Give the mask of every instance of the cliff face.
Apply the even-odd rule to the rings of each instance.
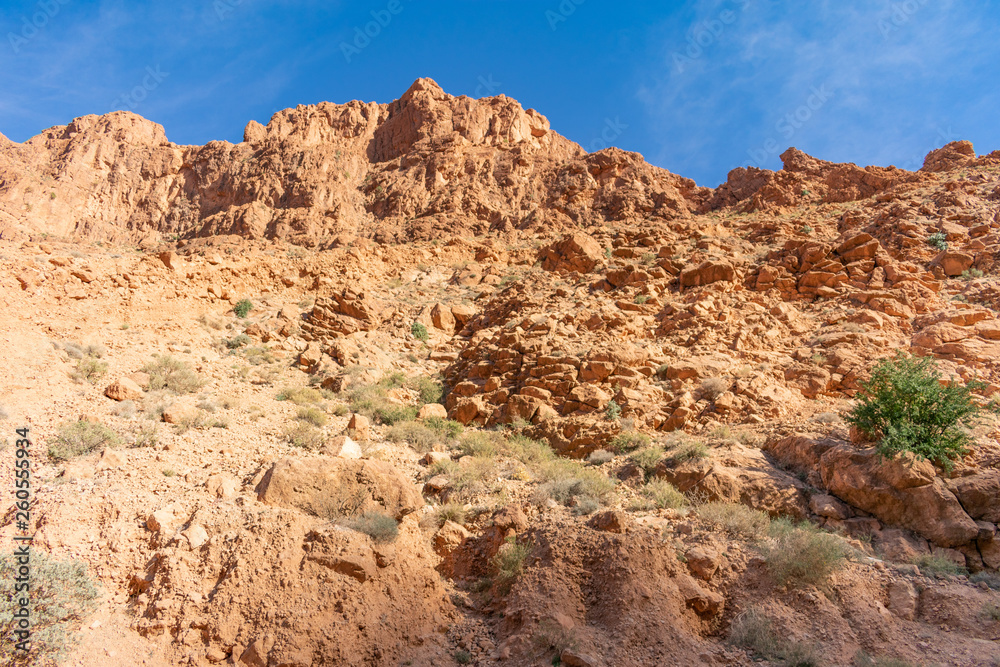
[[[0,221],[9,232],[156,242],[169,234],[185,237],[230,234],[251,238],[284,238],[307,243],[345,233],[388,241],[427,238],[443,230],[460,234],[526,228],[597,224],[630,218],[683,216],[702,205],[711,191],[645,162],[639,155],[611,149],[588,155],[581,147],[552,131],[545,117],[503,96],[475,100],[447,95],[431,80],[421,79],[393,104],[357,103],[302,106],[277,113],[266,126],[250,121],[242,143],[212,142],[204,146],[178,146],[168,141],[162,127],[128,112],[82,117],[65,126],[52,128],[22,144],[0,140]]]

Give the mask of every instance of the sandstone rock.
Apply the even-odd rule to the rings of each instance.
[[[934,172],[949,171],[966,165],[975,160],[976,156],[972,142],[962,140],[949,143],[941,148],[931,151],[925,158],[921,171]]]
[[[146,373],[138,371],[126,376],[140,387],[144,391],[149,389],[150,383],[150,376]]]
[[[198,524],[193,523],[181,533],[188,542],[191,549],[198,549],[209,540],[209,536],[205,528]]]
[[[887,608],[898,617],[904,620],[911,621],[916,619],[919,596],[914,586],[909,581],[901,579],[895,579],[889,583],[887,591],[888,601]]]
[[[443,557],[448,557],[468,539],[473,535],[461,525],[449,520],[448,519],[434,535],[434,547],[436,552]]]
[[[165,533],[171,533],[181,522],[183,518],[178,515],[179,509],[176,505],[170,505],[154,512],[147,517],[146,524],[147,528],[152,532]]]
[[[370,420],[365,416],[360,414],[354,413],[348,423],[348,429],[353,432],[354,436],[360,440],[365,441],[370,440]]]
[[[950,250],[945,250],[933,261],[940,265],[946,275],[952,277],[959,276],[965,271],[972,267],[974,260],[973,256],[962,252]]]
[[[119,401],[130,400],[137,401],[142,399],[143,395],[143,390],[136,382],[126,376],[113,382],[105,388],[104,395],[114,400]]]
[[[430,466],[440,462],[451,460],[451,455],[446,452],[438,452],[432,451],[426,453],[420,460],[421,465]]]
[[[940,546],[951,547],[968,543],[978,535],[978,528],[943,482],[931,474],[918,462],[908,466],[906,462],[897,461],[886,467],[874,449],[858,450],[848,445],[840,445],[825,452],[821,458],[820,467],[823,484],[835,495],[888,523],[911,529]]]
[[[382,511],[398,519],[422,507],[423,501],[418,491],[411,482],[391,465],[381,461],[322,457],[308,460],[285,458],[274,463],[257,486],[258,499],[266,504],[299,509],[322,516],[340,514],[351,515],[368,511]]]
[[[431,418],[447,419],[447,411],[445,407],[438,403],[429,403],[422,406],[419,410],[417,418],[421,420]]]
[[[696,546],[689,549],[685,553],[685,558],[689,568],[694,576],[709,582],[720,566],[720,558],[718,553],[715,549],[705,546]]]
[[[109,448],[105,448],[102,453],[100,458],[96,465],[96,471],[111,469],[120,468],[127,464],[128,460],[127,454],[122,451]]]
[[[542,267],[549,271],[559,271],[585,273],[590,273],[603,258],[603,249],[597,241],[583,233],[577,232],[566,236],[549,246],[542,249],[538,257],[542,260]]]
[[[594,515],[587,523],[588,526],[596,530],[608,532],[622,533],[626,531],[632,524],[631,518],[624,512],[616,510],[604,510]]]
[[[309,343],[305,350],[300,353],[299,362],[303,367],[310,368],[318,366],[321,360],[322,356],[321,348],[317,343],[313,342],[314,343]]]
[[[714,591],[702,588],[692,577],[684,574],[679,574],[673,580],[677,586],[680,593],[688,607],[693,608],[697,613],[709,617],[714,617],[722,611],[725,601],[725,597]]]
[[[181,404],[173,404],[164,409],[162,416],[164,422],[172,424],[180,424],[195,417],[196,411],[192,406]]]
[[[588,654],[573,648],[564,648],[560,654],[560,664],[569,667],[600,667],[604,664]]]
[[[809,506],[811,511],[818,516],[842,520],[850,518],[851,514],[849,507],[833,496],[826,494],[815,494],[810,497]]]
[[[177,269],[178,263],[177,254],[172,251],[167,251],[159,253],[158,257],[165,267],[171,270]]]
[[[996,524],[1000,522],[1000,472],[994,471],[989,471],[983,473],[947,480],[947,485],[949,489],[958,499],[964,509],[972,518]]]
[[[872,543],[875,551],[887,559],[895,562],[904,563],[912,562],[919,557],[930,553],[930,548],[926,539],[915,536],[904,530],[891,528],[883,528],[882,530],[874,534]]]
[[[736,277],[736,270],[731,264],[721,261],[707,261],[695,267],[685,269],[680,272],[680,283],[682,287],[693,287],[706,285],[720,281],[733,282]]]
[[[438,302],[431,310],[431,318],[433,326],[438,329],[446,332],[450,334],[455,332],[457,323],[451,309]]]
[[[359,459],[364,455],[359,444],[349,437],[345,435],[341,435],[333,438],[323,445],[320,452],[326,455],[348,459]]]
[[[212,475],[207,479],[205,484],[207,493],[217,498],[224,499],[230,499],[236,496],[240,489],[240,485],[238,481],[227,474],[222,473]]]

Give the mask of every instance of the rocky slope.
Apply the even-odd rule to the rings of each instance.
[[[173,146],[159,126],[127,113],[85,117],[17,145],[0,137],[0,330],[11,372],[0,379],[0,442],[27,423],[36,441],[35,544],[56,557],[84,562],[103,589],[98,610],[70,622],[81,642],[64,664],[424,665],[647,664],[872,664],[861,653],[922,664],[998,665],[1000,575],[1000,432],[993,420],[974,431],[978,446],[949,472],[910,458],[881,462],[841,419],[874,362],[898,349],[935,357],[947,376],[985,381],[987,397],[1000,390],[1000,153],[978,156],[966,141],[931,152],[920,172],[827,163],[789,148],[780,172],[737,168],[718,189],[703,188],[616,148],[589,154],[551,130],[545,118],[507,98],[454,98],[421,79],[393,104],[323,104],[278,112],[267,126],[251,122],[240,145]],[[787,537],[767,516],[808,521],[830,532],[844,558],[830,575],[808,582],[783,578],[775,553]],[[79,421],[107,426],[113,436],[83,456],[48,458],[43,452]],[[761,613],[787,645],[783,651],[752,650],[737,637]],[[185,386],[158,386],[156,356],[168,353],[192,374]],[[759,509],[750,531],[717,513]],[[389,540],[361,518],[386,516],[399,535]],[[0,452],[0,476],[13,476],[12,447]],[[7,512],[0,533],[6,541],[16,528]],[[254,305],[246,318],[232,312],[244,298]]]

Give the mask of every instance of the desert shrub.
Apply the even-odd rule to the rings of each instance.
[[[650,437],[644,434],[636,432],[622,432],[613,437],[608,443],[608,447],[613,451],[617,453],[626,453],[648,445],[651,441]]]
[[[158,442],[159,433],[156,424],[140,427],[131,438],[129,446],[133,448],[142,448],[155,446]]]
[[[458,664],[463,665],[471,664],[473,660],[472,654],[467,651],[463,649],[459,649],[454,652],[453,657]]]
[[[532,549],[532,545],[528,543],[518,543],[514,537],[508,537],[491,561],[494,582],[499,592],[506,594],[523,570],[524,564]]]
[[[242,299],[235,304],[233,308],[233,313],[240,318],[245,318],[254,307],[252,302],[248,299]]]
[[[427,327],[423,324],[418,322],[414,322],[411,327],[411,333],[415,339],[425,342],[429,340],[429,333]]]
[[[322,430],[307,423],[301,422],[287,428],[284,434],[285,439],[294,446],[309,450],[317,450],[324,444],[325,440]]]
[[[463,455],[478,456],[498,456],[506,450],[506,442],[502,433],[491,431],[473,431],[463,434],[459,441],[459,448]]]
[[[226,348],[233,350],[247,346],[251,342],[251,338],[245,334],[241,334],[229,339],[224,339],[223,342]]]
[[[167,355],[154,355],[154,360],[142,368],[142,372],[147,373],[150,377],[150,390],[165,389],[177,394],[190,393],[198,390],[205,384],[187,363]]]
[[[378,511],[369,511],[345,521],[347,526],[359,532],[367,534],[377,543],[385,543],[394,541],[398,535],[398,524],[393,517]]]
[[[23,595],[15,592],[13,585],[5,585],[0,597],[0,633],[5,638],[0,644],[0,664],[52,664],[62,659],[73,642],[73,633],[97,606],[99,593],[96,583],[90,578],[86,567],[82,562],[73,560],[57,561],[43,551],[33,548],[30,553],[31,579],[30,601],[31,631],[30,652],[26,655],[16,652],[12,632],[18,627],[13,616],[15,609],[14,599]],[[0,580],[11,583],[14,579],[19,566],[12,552],[0,553]]]
[[[700,387],[701,395],[711,401],[713,401],[717,398],[729,388],[729,382],[719,377],[706,378],[701,382]]]
[[[239,355],[243,357],[249,363],[254,366],[274,363],[276,360],[271,349],[265,346],[249,346],[239,350]]]
[[[454,502],[450,502],[440,506],[435,509],[435,521],[438,526],[442,525],[448,520],[461,525],[465,523],[466,519],[466,510],[462,504]]]
[[[437,417],[430,417],[423,420],[425,425],[439,434],[444,439],[449,440],[453,440],[461,435],[464,431],[462,424],[456,421]]]
[[[82,420],[76,422],[64,423],[59,429],[56,438],[49,445],[48,454],[51,459],[58,461],[66,461],[89,453],[104,447],[115,447],[122,443],[118,435],[102,424]]]
[[[978,269],[974,268],[970,268],[962,272],[961,278],[965,280],[971,280],[981,278],[984,276],[984,272]]]
[[[561,458],[554,458],[538,465],[537,475],[542,484],[536,491],[536,501],[550,498],[565,505],[574,505],[587,498],[603,503],[614,490],[614,482],[600,471],[583,466],[580,462]]]
[[[992,621],[1000,621],[1000,605],[996,602],[988,602],[983,604],[982,613],[983,617]]]
[[[421,402],[425,404],[430,403],[440,403],[444,395],[444,388],[442,383],[430,377],[422,376],[411,379],[407,382],[408,386],[418,392]]]
[[[913,560],[913,564],[917,565],[923,574],[930,576],[937,575],[949,575],[954,576],[968,573],[966,568],[961,566],[946,558],[935,554],[924,554]]]
[[[651,447],[634,452],[629,458],[630,461],[643,470],[644,475],[647,477],[652,474],[658,463],[664,458],[664,451],[658,447]]]
[[[1000,590],[1000,574],[984,570],[970,576],[969,581],[974,584],[985,583],[991,590]]]
[[[198,322],[207,327],[216,330],[220,330],[224,327],[226,322],[225,319],[209,314],[204,313],[198,316]]]
[[[687,498],[670,483],[662,480],[653,480],[644,485],[641,490],[642,494],[651,501],[657,508],[664,509],[678,509],[688,504]]]
[[[824,667],[827,663],[822,654],[821,649],[814,644],[810,643],[795,642],[785,644],[780,651],[781,667]]]
[[[730,626],[728,642],[734,645],[747,650],[756,658],[769,659],[777,656],[780,649],[780,643],[777,636],[773,630],[770,619],[759,609],[753,606],[737,615]]]
[[[276,395],[276,400],[281,401],[290,401],[297,405],[303,406],[318,403],[323,399],[322,395],[320,391],[309,387],[285,387]]]
[[[79,360],[71,376],[75,380],[85,381],[95,385],[107,372],[108,368],[108,364],[94,357],[86,356]]]
[[[722,528],[732,535],[749,539],[760,539],[765,535],[771,522],[770,517],[765,513],[738,503],[715,501],[702,504],[696,508],[699,517]]]
[[[137,411],[135,402],[131,400],[125,400],[117,404],[113,412],[117,416],[124,419],[130,419],[134,417]]]
[[[315,407],[301,407],[296,415],[296,419],[318,427],[324,426],[328,420],[326,413]]]
[[[605,411],[606,419],[610,421],[616,421],[621,418],[622,410],[619,404],[616,401],[612,400],[607,405]]]
[[[89,357],[100,359],[107,353],[103,346],[95,344],[90,344],[82,345],[72,342],[66,342],[63,347],[69,357],[75,359],[81,359]]]
[[[778,584],[793,587],[821,584],[831,574],[845,564],[847,555],[847,547],[840,537],[822,531],[808,523],[795,524],[789,520],[784,518],[772,521],[768,531],[770,539],[762,545],[763,555],[770,571]]]
[[[177,424],[178,432],[183,433],[191,429],[201,430],[211,428],[228,428],[229,424],[228,420],[222,417],[215,417],[210,413],[203,410],[198,410],[184,415]]]
[[[587,462],[596,466],[600,466],[613,460],[615,455],[611,452],[603,449],[593,451],[587,458]]]
[[[421,452],[430,451],[441,439],[438,432],[422,423],[417,421],[404,421],[393,425],[385,435],[388,440],[395,443],[406,442],[413,446],[416,451]]]
[[[890,458],[901,452],[911,452],[949,469],[953,466],[953,460],[967,452],[974,441],[966,430],[978,423],[984,411],[996,411],[996,405],[993,401],[984,408],[976,402],[972,392],[985,390],[985,383],[972,380],[963,386],[954,381],[943,384],[935,361],[929,357],[917,358],[898,351],[896,356],[878,361],[869,380],[861,383],[862,393],[859,402],[845,419],[878,442],[879,455]]]
[[[708,455],[708,449],[703,443],[691,441],[683,441],[673,447],[666,457],[667,461],[672,465],[676,465],[686,461],[704,458]]]
[[[946,239],[946,235],[942,232],[936,232],[930,235],[929,235],[926,241],[928,245],[938,250],[943,251],[949,247]]]
[[[378,385],[358,388],[348,393],[348,399],[351,411],[361,414],[386,425],[391,425],[401,422],[415,419],[418,411],[415,407],[396,404],[386,398],[385,392],[389,387],[387,381]]]

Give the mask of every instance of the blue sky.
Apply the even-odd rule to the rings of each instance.
[[[503,93],[548,116],[554,129],[591,150],[610,145],[643,153],[650,162],[714,187],[737,165],[780,168],[779,152],[792,145],[823,159],[918,168],[925,153],[953,139],[971,139],[980,154],[1000,147],[1000,1],[929,0],[768,2],[764,0],[711,0],[688,2],[644,2],[585,0],[384,0],[368,1],[212,0],[161,2],[106,0],[0,0],[0,132],[17,142],[80,115],[128,109],[162,124],[172,142],[198,145],[217,138],[237,142],[250,118],[266,123],[275,110],[322,101],[390,101],[399,97],[416,77],[430,76],[451,94],[478,97]]]

